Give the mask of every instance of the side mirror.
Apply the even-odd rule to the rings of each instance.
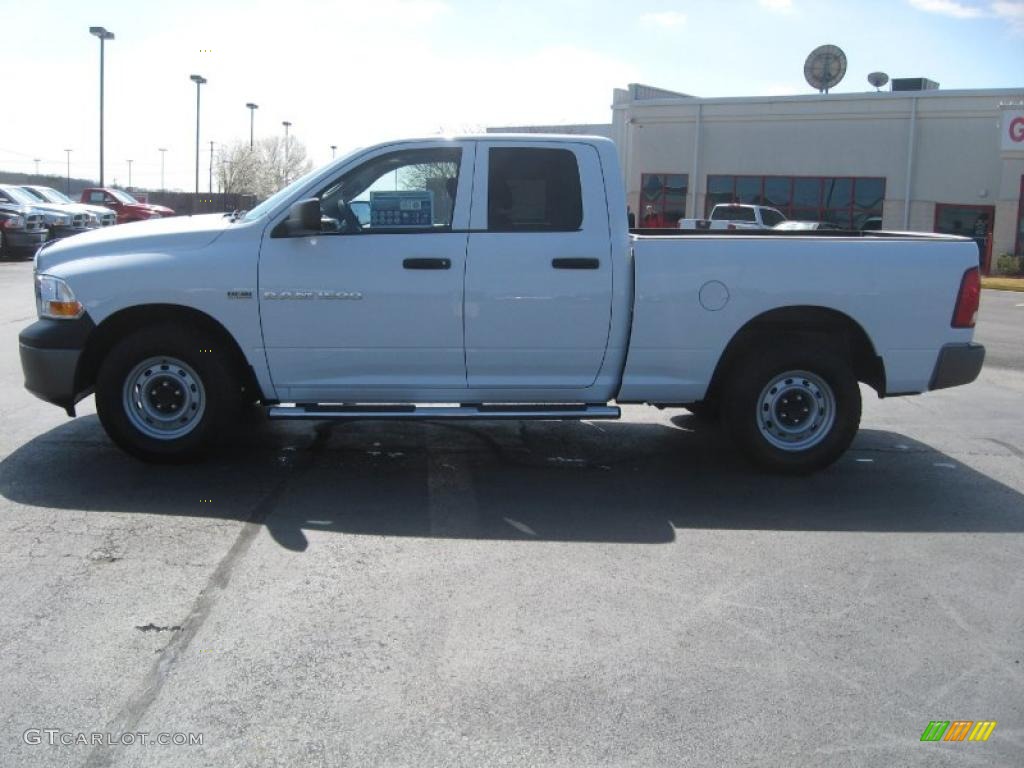
[[[302,235],[317,234],[322,232],[320,200],[313,198],[299,201],[293,204],[290,209],[286,224],[288,235]]]

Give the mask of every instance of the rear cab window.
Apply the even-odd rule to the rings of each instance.
[[[718,206],[712,212],[712,220],[742,221],[747,222],[752,222],[756,221],[755,213],[753,209],[736,206]]]

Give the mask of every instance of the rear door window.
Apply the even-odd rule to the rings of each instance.
[[[582,196],[579,167],[574,152],[563,149],[533,148],[491,148],[489,152],[488,199],[488,232],[554,231],[575,231],[580,229],[583,217]]]

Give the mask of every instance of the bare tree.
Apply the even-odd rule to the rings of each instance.
[[[294,138],[289,138],[287,154],[283,137],[268,137],[261,140],[251,150],[247,142],[237,142],[220,152],[217,172],[220,186],[225,192],[254,194],[259,200],[268,197],[292,181],[307,173],[312,167],[304,143]]]

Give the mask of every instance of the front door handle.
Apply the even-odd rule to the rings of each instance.
[[[554,258],[552,261],[552,267],[556,269],[598,269],[600,265],[599,259],[595,258]]]
[[[403,260],[403,268],[413,270],[446,270],[451,268],[451,260],[446,258],[408,258]]]

